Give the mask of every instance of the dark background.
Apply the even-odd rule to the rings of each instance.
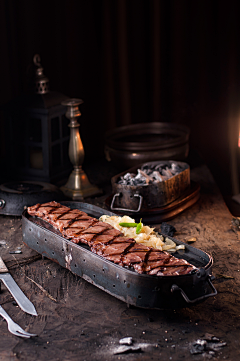
[[[240,2],[231,0],[206,1],[202,0],[189,1],[183,0],[51,0],[47,1],[13,0],[2,0],[0,4],[1,76],[1,106],[26,91],[26,76],[28,67],[35,53],[39,53],[44,72],[50,80],[50,89],[61,92],[68,96],[83,99],[84,103],[81,107],[80,131],[86,154],[85,163],[104,157],[104,135],[107,130],[126,124],[157,121],[178,123],[188,125],[191,131],[190,148],[198,151],[209,166],[222,191],[227,194],[239,194],[238,172],[239,164],[237,143],[239,130],[240,104]],[[1,136],[1,159],[7,157],[6,152],[4,118],[1,112],[0,124]]]

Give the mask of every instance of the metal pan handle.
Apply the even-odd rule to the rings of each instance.
[[[207,280],[213,292],[202,296],[194,299],[192,300],[190,300],[186,294],[180,287],[175,284],[172,285],[171,290],[172,293],[176,291],[180,291],[182,295],[182,296],[187,303],[194,303],[201,300],[217,294],[217,291],[213,285],[211,281],[210,276],[209,276]]]
[[[120,197],[120,193],[116,193],[116,195],[115,193],[112,199],[111,205],[110,206],[111,210],[129,211],[132,212],[139,212],[141,208],[142,204],[143,198],[142,196],[136,193],[135,195],[134,193],[134,197],[138,197],[139,199],[139,204],[137,210],[130,209],[124,208],[122,208],[114,207],[114,204],[116,197]]]
[[[3,209],[6,203],[5,200],[1,199],[0,200],[0,209]]]

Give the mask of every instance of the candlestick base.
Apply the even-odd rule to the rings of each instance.
[[[68,197],[74,200],[83,200],[84,198],[99,194],[103,193],[102,192],[97,186],[91,184],[89,181],[87,176],[80,166],[79,168],[75,168],[70,175],[66,185],[61,187],[62,192]]]

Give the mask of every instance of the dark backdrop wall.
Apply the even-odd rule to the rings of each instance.
[[[187,124],[191,128],[190,147],[200,152],[210,167],[219,184],[226,192],[239,193],[238,170],[238,144],[240,105],[240,2],[232,0],[189,0],[52,0],[48,1],[12,0],[2,0],[0,4],[1,70],[1,106],[25,90],[27,69],[35,53],[40,54],[44,73],[49,77],[51,90],[59,91],[71,97],[83,99],[81,123],[81,134],[86,154],[85,163],[103,156],[104,136],[106,130],[127,124],[157,121]],[[4,120],[1,112],[0,124],[1,134],[1,158],[6,157]]]

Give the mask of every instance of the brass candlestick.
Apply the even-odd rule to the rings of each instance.
[[[81,113],[78,106],[84,102],[80,99],[75,99],[74,98],[62,102],[62,105],[67,106],[66,116],[70,121],[69,125],[70,129],[69,156],[70,160],[74,167],[65,186],[61,187],[61,189],[66,196],[74,200],[83,200],[83,198],[101,193],[101,190],[97,187],[89,182],[88,178],[82,168],[82,164],[84,159],[84,150],[79,131],[80,124],[78,123],[77,118],[81,116]]]

